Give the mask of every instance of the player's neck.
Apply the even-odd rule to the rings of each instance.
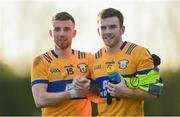
[[[55,47],[55,51],[57,54],[59,56],[63,58],[69,58],[71,56],[72,52],[72,51],[71,47],[65,48],[67,49],[62,49]]]
[[[123,42],[121,39],[115,46],[111,47],[106,47],[107,51],[108,54],[112,54],[117,52],[122,44]]]

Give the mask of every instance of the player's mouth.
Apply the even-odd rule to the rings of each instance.
[[[58,38],[58,42],[64,43],[62,42],[67,42],[67,39],[63,38]]]
[[[110,41],[115,37],[113,36],[104,36],[104,39],[108,41]]]

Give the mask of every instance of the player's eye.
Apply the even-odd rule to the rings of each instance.
[[[64,27],[64,31],[67,32],[70,30],[70,27]]]
[[[106,30],[106,26],[101,26],[101,28],[100,26],[101,30]]]
[[[118,26],[114,25],[110,25],[109,27],[110,29],[114,29]]]
[[[61,30],[60,29],[59,27],[55,27],[54,30],[55,31],[57,32]]]

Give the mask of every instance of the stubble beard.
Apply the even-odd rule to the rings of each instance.
[[[56,43],[57,46],[62,50],[63,50],[67,49],[70,45],[70,43],[67,43],[69,42],[65,39],[59,39]]]
[[[103,39],[104,42],[106,46],[111,47],[113,47],[114,44],[115,46],[114,41],[114,37],[112,36],[105,36]]]

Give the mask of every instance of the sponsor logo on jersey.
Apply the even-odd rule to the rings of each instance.
[[[128,60],[124,59],[125,60],[121,60],[118,62],[119,66],[120,69],[124,69],[127,68],[127,64],[130,62]]]
[[[94,65],[94,70],[101,69],[101,65]]]
[[[109,66],[113,66],[111,65],[115,64],[115,61],[106,61],[105,64]]]
[[[52,73],[62,72],[57,68],[51,68],[50,71]]]
[[[102,87],[100,94],[101,97],[103,98],[107,97],[107,92],[108,94],[107,90],[108,84],[108,80],[103,80],[102,85],[101,89]]]
[[[72,88],[72,83],[68,84],[66,84],[65,89],[65,91],[68,91],[72,89],[73,87]]]

